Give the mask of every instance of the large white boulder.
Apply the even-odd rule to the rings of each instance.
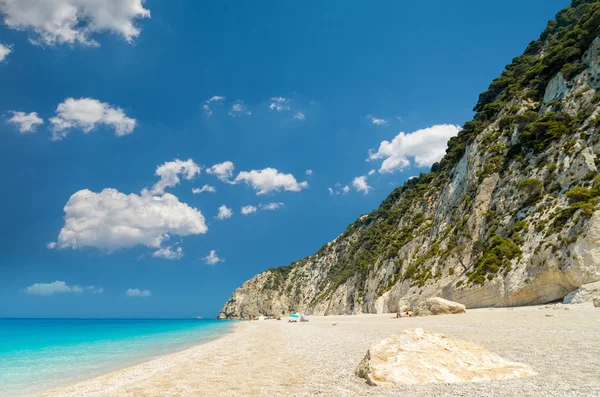
[[[375,386],[390,386],[435,383],[449,383],[472,382],[509,379],[533,376],[537,374],[527,365],[509,361],[472,343],[459,340],[453,340],[442,334],[432,334],[419,328],[405,331],[401,334],[388,337],[371,348],[357,368],[356,373],[359,377],[366,379],[368,384]]]
[[[563,303],[566,304],[577,304],[591,302],[595,298],[600,298],[600,282],[593,283],[585,284],[578,289],[570,293],[564,298]]]
[[[418,303],[417,306],[413,312],[414,315],[419,316],[435,315],[446,314],[458,314],[466,312],[466,306],[462,304],[437,297],[432,297],[434,298],[429,298],[424,301]]]

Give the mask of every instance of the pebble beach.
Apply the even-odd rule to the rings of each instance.
[[[426,396],[493,396],[600,396],[600,310],[590,304],[572,305],[553,305],[469,310],[464,314],[418,317],[396,319],[394,314],[311,317],[309,323],[287,323],[288,319],[238,322],[233,332],[213,341],[57,390],[39,395],[44,397],[73,396],[348,396],[392,396],[403,395]],[[475,343],[505,358],[531,366],[539,374],[534,377],[510,380],[452,384],[430,384],[390,387],[373,387],[355,375],[355,369],[370,347],[389,335],[411,328],[419,328]]]

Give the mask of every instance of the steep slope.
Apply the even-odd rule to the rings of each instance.
[[[245,318],[249,314],[279,314],[298,311],[310,314],[345,314],[396,311],[398,307],[434,295],[463,303],[469,307],[526,305],[559,300],[583,284],[600,280],[600,214],[598,210],[600,151],[600,90],[600,1],[574,0],[568,8],[560,12],[538,39],[530,44],[523,55],[515,59],[479,98],[474,120],[466,123],[458,136],[450,140],[446,156],[427,173],[409,181],[393,191],[377,210],[362,216],[341,235],[314,254],[290,265],[260,273],[237,289],[221,311],[220,318]]]

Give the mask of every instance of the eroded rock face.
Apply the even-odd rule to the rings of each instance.
[[[356,373],[359,377],[366,379],[368,384],[375,386],[387,386],[408,385],[432,383],[447,383],[476,382],[494,380],[501,380],[533,376],[537,373],[529,366],[519,363],[509,361],[472,343],[459,340],[453,340],[442,334],[432,334],[418,328],[405,331],[401,334],[388,337],[370,349],[357,368]]]
[[[411,306],[430,297],[439,297],[463,304],[468,308],[543,304],[565,299],[578,302],[583,294],[576,291],[584,285],[600,281],[600,205],[588,202],[585,210],[574,208],[566,193],[577,186],[590,190],[597,189],[594,178],[600,167],[600,142],[597,123],[600,111],[597,101],[600,87],[600,38],[596,38],[581,59],[582,71],[576,76],[555,75],[547,85],[544,101],[526,97],[513,97],[465,143],[464,154],[453,159],[451,169],[417,178],[392,192],[379,209],[360,217],[342,234],[315,253],[286,267],[267,270],[248,281],[235,291],[221,311],[220,318],[246,318],[249,314],[278,315],[297,311],[314,315],[396,312],[404,305]],[[561,137],[535,150],[524,150],[523,145],[530,122],[517,122],[515,118],[541,118],[557,112],[574,120]],[[492,260],[485,267],[478,261],[492,250],[492,241],[496,236],[514,241],[520,252],[512,258]],[[541,189],[535,193],[521,187],[526,180],[540,182]],[[541,51],[534,56],[544,57],[548,54]],[[477,274],[478,266],[485,274]]]
[[[446,314],[455,314],[466,313],[466,306],[462,304],[437,297],[433,297],[426,300],[417,304],[417,306],[413,312],[414,315],[419,316],[437,315]]]

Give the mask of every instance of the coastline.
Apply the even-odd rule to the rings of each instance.
[[[221,338],[233,332],[234,322],[220,322],[219,327],[183,328],[178,324],[184,320],[174,320],[177,326],[163,328],[160,332],[156,332],[156,323],[169,320],[139,319],[101,319],[108,322],[121,321],[130,322],[134,325],[130,328],[128,323],[121,324],[118,330],[111,324],[93,324],[94,333],[101,338],[97,340],[89,339],[88,335],[82,335],[77,331],[62,338],[66,341],[70,336],[76,337],[64,344],[56,340],[45,349],[36,348],[31,351],[38,355],[44,354],[48,357],[44,366],[36,369],[38,358],[32,358],[27,351],[27,347],[16,344],[27,353],[23,356],[14,355],[12,359],[20,363],[21,371],[38,375],[21,377],[17,375],[15,382],[11,384],[12,378],[2,378],[9,383],[0,385],[0,395],[10,397],[32,396],[47,393],[51,390],[61,390],[80,383],[152,361],[156,359],[181,352]],[[139,322],[149,322],[149,327],[139,334]],[[58,346],[62,346],[63,351],[56,358],[53,350]],[[41,321],[52,322],[56,319],[24,319],[24,321]],[[60,323],[50,325],[54,327],[69,327]],[[67,321],[90,321],[87,319],[67,319]],[[34,367],[24,366],[28,361],[33,363]],[[68,365],[63,367],[61,363],[75,363]],[[103,339],[100,333],[108,332]],[[51,370],[54,377],[48,377]],[[5,359],[11,360],[10,354]],[[74,328],[82,328],[81,324]],[[50,371],[44,370],[51,367]]]
[[[312,317],[309,323],[291,323],[273,320],[234,323],[232,332],[212,341],[79,383],[63,389],[42,393],[39,397],[94,396],[193,396],[316,395],[350,395],[389,396],[401,394],[418,395],[600,395],[600,311],[591,305],[556,305],[468,310],[467,314],[393,319],[391,314],[371,315]],[[371,387],[354,375],[354,370],[370,346],[391,334],[417,327],[476,343],[506,358],[532,366],[540,375],[531,378],[475,383],[418,385],[392,388]]]

